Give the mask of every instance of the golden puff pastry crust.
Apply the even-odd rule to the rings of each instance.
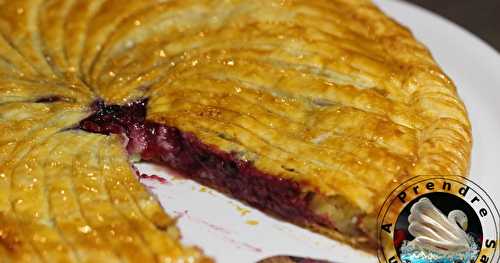
[[[120,139],[116,136],[107,136],[68,129],[87,115],[86,109],[76,105],[57,102],[49,103],[12,102],[0,105],[0,124],[2,132],[0,136],[0,257],[3,262],[210,262],[198,249],[183,247],[179,242],[179,234],[174,220],[164,213],[159,203],[139,182],[128,161]]]
[[[369,0],[181,0],[158,1],[78,0],[0,0],[0,164],[0,217],[0,253],[10,261],[40,259],[56,256],[73,261],[99,260],[101,256],[138,262],[137,254],[128,254],[128,246],[137,247],[141,255],[158,259],[190,257],[206,261],[198,250],[181,246],[171,220],[134,178],[115,133],[127,134],[128,152],[172,167],[197,180],[277,216],[371,251],[375,249],[375,220],[388,191],[405,179],[418,175],[467,175],[471,148],[471,129],[466,110],[452,81],[443,73],[426,48],[413,37],[410,31],[385,15]],[[133,185],[123,193],[111,187],[116,182]],[[58,210],[74,209],[74,217],[58,218]],[[101,211],[83,207],[86,202],[102,203]],[[19,227],[33,221],[33,228]],[[62,248],[49,253],[49,246]],[[84,131],[102,133],[109,136],[91,134]],[[113,239],[109,231],[121,236]],[[64,196],[69,202],[59,202]]]

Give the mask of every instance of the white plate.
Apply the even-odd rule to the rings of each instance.
[[[168,213],[179,216],[179,225],[186,243],[197,245],[220,263],[252,263],[265,257],[280,254],[288,254],[335,260],[342,262],[372,263],[377,262],[376,258],[314,233],[266,216],[258,211],[190,181],[170,176],[166,170],[142,163],[139,168],[146,173],[153,173],[167,178],[168,182],[164,184],[151,180],[143,180],[158,196]],[[473,126],[474,142],[472,160],[471,177],[493,196],[493,200],[498,201],[500,197],[500,179],[495,179],[498,173],[497,166],[500,162],[500,55],[476,37],[446,20],[420,8],[398,1],[384,1],[380,0],[376,3],[388,14],[411,29],[418,39],[428,46],[439,63],[455,82],[461,96],[467,105]]]

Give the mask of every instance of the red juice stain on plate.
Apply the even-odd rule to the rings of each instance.
[[[152,180],[156,181],[162,184],[167,184],[168,182],[169,181],[165,178],[152,174],[154,175],[141,174],[140,177],[141,179],[145,179]]]
[[[230,244],[240,248],[246,249],[258,253],[262,253],[263,251],[262,249],[254,246],[247,243],[236,240],[230,237],[231,233],[230,231],[220,226],[215,225],[203,219],[197,218],[189,214],[187,210],[180,212],[176,211],[172,214],[174,214],[179,218],[183,218],[194,222],[200,224],[207,226],[211,230],[217,233],[220,238],[226,242],[230,243]]]
[[[151,161],[149,162],[154,164],[153,170],[159,173],[165,173],[171,176],[172,178],[172,180],[186,180],[186,176],[179,172],[165,165],[160,163],[160,162]]]

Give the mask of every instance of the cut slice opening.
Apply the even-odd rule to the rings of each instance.
[[[147,99],[123,105],[107,105],[101,101],[94,102],[92,106],[93,114],[80,122],[79,128],[89,132],[104,134],[118,134],[123,136],[125,146],[131,159],[147,161],[169,167],[184,176],[219,191],[279,218],[307,227],[331,237],[345,241],[356,247],[372,252],[376,249],[374,238],[363,230],[365,215],[356,207],[340,196],[332,196],[328,197],[307,189],[296,182],[271,175],[257,169],[251,161],[239,159],[236,153],[230,153],[219,150],[216,146],[204,144],[194,134],[182,131],[177,128],[146,120],[147,106]]]

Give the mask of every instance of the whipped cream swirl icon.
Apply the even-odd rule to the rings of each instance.
[[[414,238],[413,240],[404,242],[401,248],[401,260],[404,262],[418,263],[439,262],[451,263],[460,262],[466,263],[473,262],[479,253],[478,245],[472,236],[467,234],[468,220],[467,216],[462,210],[452,210],[447,216],[440,211],[428,198],[424,197],[414,204],[411,208],[408,220],[409,224],[408,231]]]

